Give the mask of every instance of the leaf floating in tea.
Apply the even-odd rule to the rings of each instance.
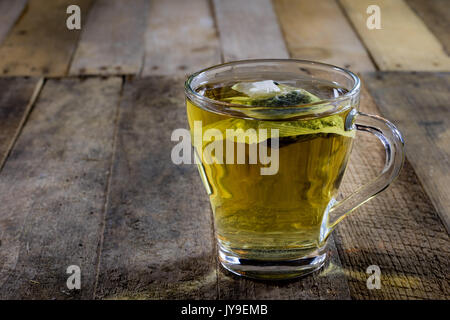
[[[271,97],[281,92],[281,90],[275,82],[271,80],[263,80],[265,81],[249,82],[241,82],[234,85],[232,87],[233,90],[243,93],[251,98],[258,98]]]
[[[272,80],[263,80],[265,81],[251,82],[241,82],[232,86],[232,89],[246,95],[247,96],[238,96],[224,99],[227,101],[234,104],[238,104],[256,106],[274,107],[283,106],[294,106],[296,105],[313,103],[321,100],[314,95],[303,89],[277,83]]]

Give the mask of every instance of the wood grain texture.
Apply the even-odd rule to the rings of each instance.
[[[419,178],[445,224],[450,231],[450,143],[450,73],[413,73],[383,73],[371,74],[366,77],[369,88],[377,103],[384,114],[398,125],[405,137],[407,155]]]
[[[24,13],[15,25],[5,40],[0,48],[0,76],[45,76],[49,77],[58,76],[63,76],[67,73],[72,55],[76,47],[80,32],[79,30],[68,30],[66,26],[66,20],[69,15],[66,12],[67,7],[72,4],[80,5],[82,15],[82,20],[87,13],[92,0],[34,0],[29,2]]]
[[[28,0],[13,0],[15,1],[7,0],[0,0],[0,11],[1,15],[0,26],[0,45],[4,39],[9,31],[16,21],[22,12]]]
[[[393,70],[406,71],[410,70],[413,71],[431,71],[435,70],[440,71],[446,71],[450,70],[450,58],[445,52],[441,44],[425,25],[422,21],[403,0],[379,0],[376,3],[380,8],[381,14],[381,29],[370,30],[365,23],[370,15],[365,12],[368,6],[374,4],[372,0],[339,0],[345,10],[353,25],[361,37],[380,70],[387,71]]]
[[[104,212],[105,196],[112,156],[114,124],[122,80],[118,78],[80,80],[76,79],[48,80],[13,150],[0,175],[0,241],[0,299],[37,299],[92,298],[97,264],[97,253],[102,227],[102,219]],[[69,265],[78,265],[81,269],[81,290],[68,291],[66,285],[67,277],[66,270]]]
[[[217,24],[219,31],[224,61],[261,58],[287,58],[289,57],[278,22],[277,17],[273,10],[271,0],[248,0],[244,1],[236,0],[213,0]]]
[[[195,165],[175,165],[171,160],[171,150],[175,143],[171,141],[171,134],[174,129],[187,127],[187,123],[184,98],[183,78],[159,77],[152,77],[126,83],[120,110],[116,154],[111,181],[111,186],[107,208],[103,250],[101,260],[97,297],[108,298],[161,299],[165,298],[176,299],[186,298],[197,299],[205,298],[212,299],[217,297],[216,257],[213,253],[215,245],[213,234],[211,214],[207,196],[202,185]]]
[[[33,78],[0,78],[0,135],[0,171],[3,166],[4,162],[16,139],[30,110],[42,87],[43,79]]]
[[[144,0],[98,0],[93,5],[90,11],[79,42],[70,70],[70,75],[78,75],[82,74],[95,75],[136,74],[140,72],[143,63],[144,53],[144,35],[146,27],[148,11],[148,1]]]
[[[346,68],[358,72],[374,70],[374,66],[366,50],[359,40],[357,36],[335,0],[322,0],[318,1],[302,0],[273,0],[274,4],[290,55],[292,58],[324,62]]]
[[[450,242],[447,232],[429,198],[423,189],[409,161],[406,161],[400,175],[388,189],[356,210],[339,224],[335,232],[335,240],[344,271],[349,280],[350,291],[353,299],[450,299],[450,279],[448,274],[450,257]],[[343,194],[348,194],[360,185],[368,182],[378,175],[384,163],[385,152],[377,139],[370,135],[358,134],[341,190]],[[366,283],[369,276],[365,270],[371,265],[378,265],[381,270],[381,289],[368,290]],[[361,98],[361,111],[372,114],[377,113],[378,109],[368,92],[363,90]]]
[[[148,27],[145,38],[146,44],[145,63],[142,74],[143,76],[154,75],[186,75],[220,62],[220,52],[219,43],[210,6],[208,0],[174,0],[164,1],[152,0],[150,4],[150,11],[148,21]]]
[[[450,1],[446,0],[406,0],[407,3],[414,11],[424,22],[428,28],[429,28],[442,44],[447,54],[450,54],[450,38],[449,34],[450,26]]]

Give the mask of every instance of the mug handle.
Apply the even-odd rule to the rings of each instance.
[[[384,146],[386,151],[386,158],[385,165],[381,173],[372,181],[360,187],[354,192],[341,201],[335,203],[330,210],[328,218],[334,222],[329,223],[328,234],[335,228],[337,224],[351,212],[387,188],[399,174],[403,164],[405,156],[404,147],[404,141],[402,136],[398,129],[389,121],[379,116],[366,114],[361,112],[357,112],[355,117],[350,118],[351,123],[355,120],[356,130],[369,132],[375,135],[381,142]]]

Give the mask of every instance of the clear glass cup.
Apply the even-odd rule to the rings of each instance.
[[[327,259],[326,247],[328,236],[346,215],[385,189],[398,175],[404,160],[403,138],[396,127],[387,120],[380,117],[359,112],[360,78],[350,71],[327,64],[298,60],[265,59],[230,62],[204,69],[188,77],[185,86],[188,119],[199,172],[211,202],[220,261],[225,268],[236,274],[258,279],[286,279],[301,276],[321,268]],[[206,96],[204,91],[216,88],[219,96],[229,83],[269,80],[305,89],[318,96],[321,100],[293,106],[242,105],[233,101],[225,101]],[[346,168],[356,131],[366,131],[375,135],[386,148],[386,161],[382,172],[375,178],[344,199],[336,202],[337,192]],[[229,135],[227,130],[233,130],[234,135]]]

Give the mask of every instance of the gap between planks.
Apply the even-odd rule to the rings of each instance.
[[[117,146],[117,139],[119,122],[120,110],[120,104],[122,100],[123,92],[125,81],[125,77],[122,77],[122,81],[119,96],[118,102],[116,108],[116,112],[114,120],[114,127],[112,147],[112,152],[105,191],[105,198],[103,206],[101,222],[99,238],[96,261],[96,270],[94,286],[93,287],[92,298],[96,300],[96,294],[98,286],[99,276],[100,272],[101,258],[103,247],[105,228],[106,217],[110,193],[114,166],[114,161],[116,156]]]
[[[44,78],[40,78],[37,82],[34,90],[23,112],[20,122],[19,122],[15,131],[11,137],[9,144],[6,146],[5,151],[1,156],[0,161],[0,173],[10,153],[13,148],[16,141],[20,134],[22,129],[28,118],[28,116],[40,94],[45,82]]]

